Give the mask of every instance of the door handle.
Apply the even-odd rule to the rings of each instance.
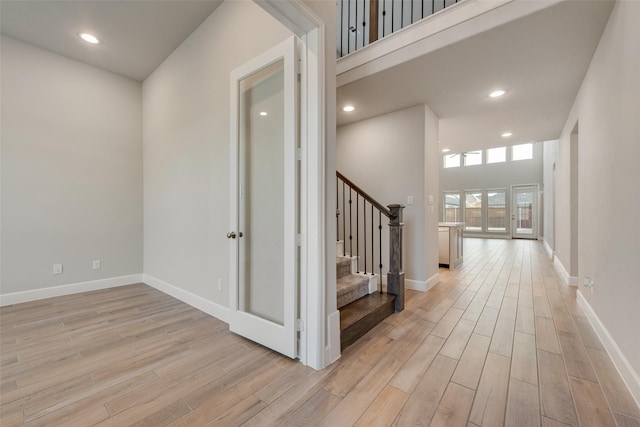
[[[237,236],[236,233],[237,232],[232,231],[227,233],[227,238],[235,239],[237,237],[243,237],[243,233],[242,232],[238,232]]]

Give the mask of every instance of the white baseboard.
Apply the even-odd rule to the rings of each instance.
[[[547,239],[542,238],[542,242],[543,240],[544,247],[550,259],[553,259],[554,257],[554,252],[546,240]]]
[[[144,283],[185,303],[200,310],[229,324],[229,310],[228,308],[206,299],[169,283],[163,281],[147,274],[143,274],[142,277]]]
[[[133,284],[142,282],[142,274],[135,274],[131,275],[96,280],[76,283],[24,291],[9,293],[0,295],[0,306],[4,306],[44,299],[54,297],[68,295],[85,292]]]
[[[425,292],[439,282],[440,273],[436,273],[425,281],[414,280],[405,278],[404,282],[406,287],[404,288],[418,291]],[[387,284],[387,278],[385,273],[380,279],[382,284],[385,285]]]
[[[405,288],[408,289],[419,291],[423,291],[423,292],[427,290],[427,281],[421,281],[404,278]]]
[[[440,274],[439,272],[429,278],[426,282],[426,287],[425,291],[427,291],[437,284],[440,280]]]
[[[615,341],[579,289],[577,295],[577,301],[582,310],[601,341],[608,354],[630,392],[636,403],[640,408],[640,376],[635,371]]]
[[[328,344],[325,350],[325,367],[337,360],[341,356],[340,335],[340,312],[337,310],[328,315],[327,323],[328,331]]]
[[[553,261],[556,268],[562,277],[565,283],[571,286],[579,286],[579,277],[570,276],[566,269],[558,257],[554,257]]]

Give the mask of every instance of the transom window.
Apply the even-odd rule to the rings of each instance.
[[[464,160],[464,166],[481,165],[482,163],[482,151],[480,150],[476,150],[478,151],[473,151],[467,152],[463,154]]]
[[[526,143],[528,144],[514,145],[512,148],[512,161],[522,160],[533,159],[532,143]]]
[[[491,148],[486,151],[487,160],[487,164],[505,162],[506,160],[506,147],[499,147],[495,148]]]
[[[460,165],[460,161],[461,157],[460,154],[449,154],[444,156],[444,168],[448,168],[459,167]]]

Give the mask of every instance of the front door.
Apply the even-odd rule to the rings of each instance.
[[[297,357],[297,341],[296,322],[298,310],[298,247],[296,241],[298,226],[298,167],[296,158],[297,146],[297,102],[296,41],[293,37],[233,71],[231,75],[231,203],[229,240],[230,248],[230,330],[292,358]]]
[[[527,186],[512,186],[511,202],[512,206],[511,212],[512,218],[511,232],[513,238],[538,239],[538,228],[537,224],[538,220],[538,185],[529,185]]]

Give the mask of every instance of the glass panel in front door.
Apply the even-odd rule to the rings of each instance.
[[[285,176],[284,110],[284,58],[239,81],[239,230],[243,230],[243,237],[239,239],[238,288],[238,310],[281,325],[284,323],[284,236]]]
[[[533,210],[534,192],[532,189],[520,190],[520,189],[516,191],[516,204],[515,221],[516,233],[520,235],[533,235]]]

